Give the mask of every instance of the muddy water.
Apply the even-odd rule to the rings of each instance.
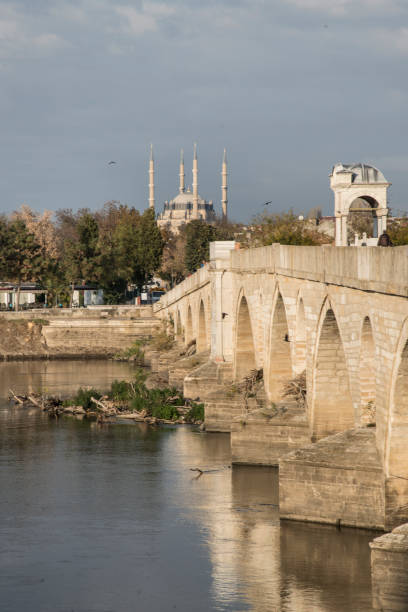
[[[0,608],[6,612],[62,612],[197,611],[232,611],[335,612],[372,610],[368,543],[374,534],[361,531],[279,521],[276,469],[239,467],[230,468],[229,435],[202,434],[188,427],[153,430],[141,424],[100,425],[66,418],[55,421],[37,411],[11,407],[5,398],[9,387],[19,392],[28,390],[67,393],[85,384],[107,388],[113,379],[133,376],[130,365],[110,362],[65,362],[1,363],[0,369]],[[198,478],[194,466],[208,471]]]

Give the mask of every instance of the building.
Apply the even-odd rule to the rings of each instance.
[[[333,167],[330,177],[330,186],[334,193],[335,199],[336,235],[336,246],[347,246],[349,242],[347,232],[347,222],[350,214],[356,213],[371,214],[372,218],[372,237],[363,239],[364,243],[368,246],[375,246],[380,235],[386,230],[388,210],[387,203],[387,192],[390,185],[381,171],[373,166],[361,163],[349,164],[337,163]],[[354,244],[358,245],[362,242],[357,238]]]
[[[180,226],[196,219],[200,219],[209,223],[215,221],[216,215],[212,201],[203,199],[198,192],[198,162],[196,145],[194,145],[193,166],[192,171],[193,177],[192,188],[185,186],[185,177],[184,158],[183,151],[181,151],[179,176],[179,193],[171,200],[164,203],[163,212],[159,213],[157,217],[157,224],[162,228],[166,227],[175,233],[179,231]],[[224,150],[222,165],[222,183],[221,187],[222,193],[222,218],[227,219],[228,195],[227,172],[227,164],[226,151]],[[149,167],[149,207],[154,209],[155,205],[154,159],[152,146],[151,149]]]
[[[0,282],[0,309],[14,309],[17,304],[17,296],[19,292],[19,309],[33,308],[35,305],[42,306],[47,304],[47,290],[34,283],[22,283],[19,291],[18,284],[12,283]]]
[[[103,289],[99,288],[97,284],[91,284],[87,283],[89,284],[74,285],[73,289],[72,302],[72,306],[76,307],[96,305],[104,305]]]

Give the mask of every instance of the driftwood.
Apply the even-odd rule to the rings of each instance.
[[[27,399],[34,405],[40,408],[40,409],[44,409],[44,404],[40,404],[32,395],[29,395]]]
[[[129,419],[143,422],[146,418],[146,415],[138,412],[122,412],[124,413],[120,413],[116,416],[118,416],[121,418]]]
[[[97,405],[103,412],[108,412],[110,409],[106,406],[99,400],[93,397],[90,397],[91,401]]]
[[[143,422],[152,426],[156,426],[160,424],[172,425],[185,423],[185,415],[190,409],[187,400],[184,406],[176,406],[179,416],[176,420],[158,418],[147,414],[146,410],[128,412],[128,406],[120,402],[116,404],[105,395],[98,399],[94,397],[89,398],[96,408],[86,410],[81,406],[72,405],[70,406],[64,406],[62,400],[58,397],[48,397],[44,395],[38,396],[34,394],[26,396],[18,396],[10,389],[10,399],[13,398],[16,403],[26,406],[35,406],[42,410],[47,412],[49,416],[57,418],[60,414],[71,415],[80,415],[95,418],[98,423],[106,423],[113,422],[110,417],[114,419],[119,418],[132,420],[138,422]],[[179,400],[179,396],[172,396],[168,401],[175,402]]]
[[[17,403],[21,405],[24,404],[25,399],[23,399],[15,394],[12,389],[9,389],[9,392],[11,396],[14,400]]]

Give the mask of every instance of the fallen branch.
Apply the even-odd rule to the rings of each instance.
[[[39,403],[33,396],[29,395],[27,398],[32,404],[40,408],[40,409],[44,409],[44,405]]]
[[[24,400],[22,399],[14,393],[12,389],[9,389],[9,392],[14,400],[15,400],[15,402],[19,404],[23,404],[24,402]]]
[[[105,405],[99,400],[93,397],[90,397],[91,401],[97,405],[103,412],[109,412],[109,411],[113,410]],[[115,411],[116,413],[116,410]]]

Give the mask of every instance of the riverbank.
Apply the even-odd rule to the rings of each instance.
[[[106,358],[113,357],[117,352],[131,347],[137,339],[150,337],[161,323],[153,316],[151,308],[124,307],[109,307],[95,310],[81,309],[76,310],[66,309],[52,309],[33,312],[4,313],[0,315],[0,361],[51,359]]]

